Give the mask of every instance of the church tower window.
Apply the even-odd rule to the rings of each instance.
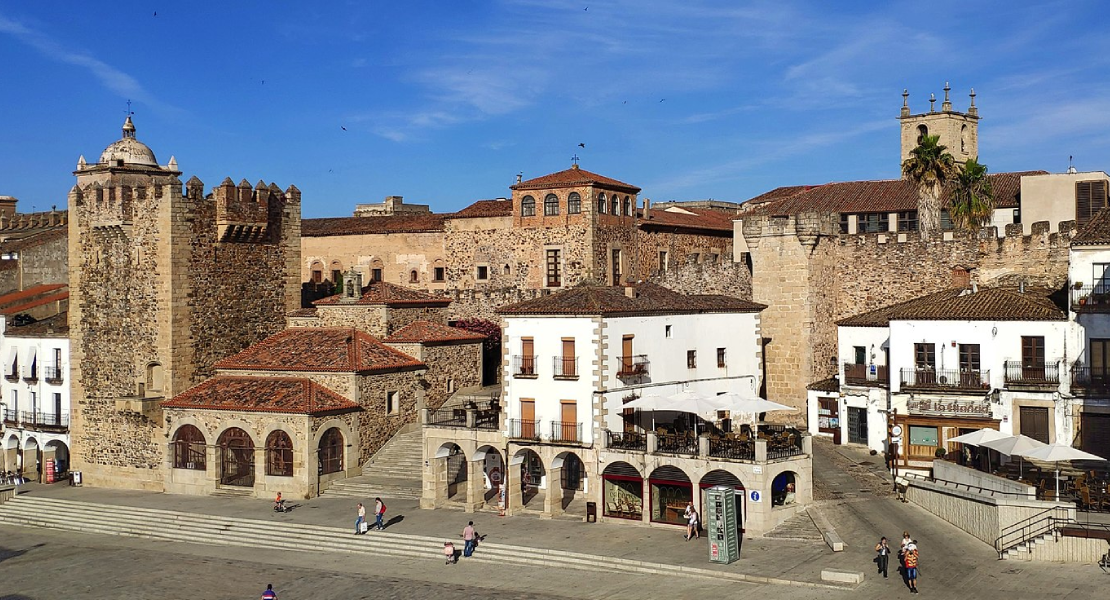
[[[571,192],[568,197],[568,214],[579,214],[581,211],[581,198],[580,194],[576,192]]]
[[[597,208],[599,214],[606,214],[606,198],[604,193],[600,193],[598,197],[598,210]]]
[[[548,194],[544,200],[544,216],[557,216],[559,213],[559,198],[554,194]]]
[[[521,216],[528,217],[535,216],[536,204],[535,198],[529,195],[522,197],[521,204]]]

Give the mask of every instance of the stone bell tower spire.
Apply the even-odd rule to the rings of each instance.
[[[930,111],[923,113],[913,113],[908,105],[908,90],[903,91],[903,105],[901,109],[899,119],[901,123],[901,161],[905,161],[924,135],[940,135],[940,145],[945,146],[958,164],[963,164],[967,159],[978,157],[977,132],[979,116],[975,101],[975,93],[972,88],[970,95],[971,103],[966,113],[954,110],[950,96],[951,86],[946,82],[940,111],[935,110],[936,95],[930,94]]]

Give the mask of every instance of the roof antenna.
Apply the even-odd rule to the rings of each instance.
[[[1076,169],[1073,165],[1073,156],[1069,155],[1069,165],[1067,171],[1068,174],[1073,174],[1078,173]]]

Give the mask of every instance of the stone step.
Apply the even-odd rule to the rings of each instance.
[[[778,527],[767,533],[763,537],[779,539],[787,539],[807,541],[821,541],[824,539],[820,531],[807,511],[804,511],[782,522]]]
[[[439,557],[442,549],[442,538],[401,534],[353,536],[348,528],[325,527],[285,522],[272,522],[135,507],[88,503],[55,499],[19,497],[0,505],[0,523],[15,525],[183,542],[303,551],[354,553],[422,558]],[[722,579],[750,581],[748,576],[704,569],[626,560],[573,552],[486,543],[471,561],[543,567],[557,567],[602,572],[651,573],[700,579]],[[782,580],[773,580],[766,583],[790,583]]]

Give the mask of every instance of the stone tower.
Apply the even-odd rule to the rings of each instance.
[[[970,93],[970,105],[966,113],[953,110],[950,98],[950,87],[947,82],[944,88],[944,98],[940,111],[935,110],[935,97],[931,95],[929,112],[912,114],[908,105],[908,90],[902,91],[904,100],[899,119],[901,123],[901,161],[906,160],[923,135],[940,135],[940,144],[945,145],[957,164],[962,164],[970,158],[978,158],[978,111],[975,105],[975,93],[973,88]]]
[[[194,176],[182,190],[175,158],[160,166],[150,148],[137,140],[130,116],[123,125],[123,137],[107,147],[95,165],[78,159],[75,185],[69,193],[69,256],[73,465],[90,485],[161,490],[163,457],[169,442],[164,433],[161,402],[197,383],[211,373],[212,363],[281,329],[286,312],[299,307],[300,193],[294,186],[283,192],[275,186],[224,183],[205,197],[202,183]]]

